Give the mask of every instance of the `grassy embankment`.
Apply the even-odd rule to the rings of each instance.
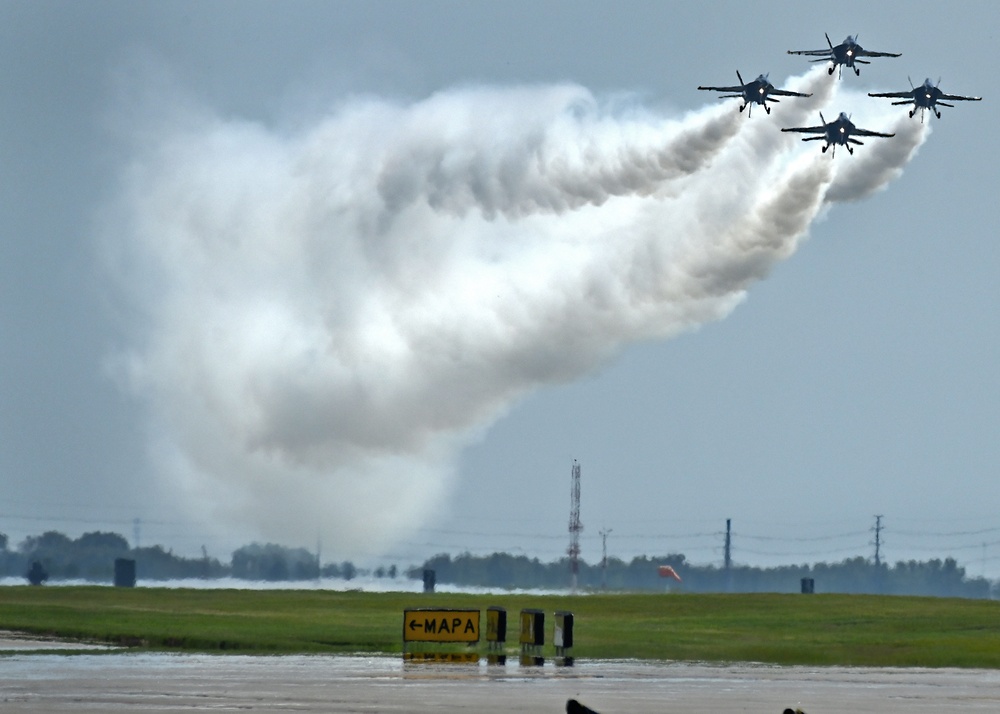
[[[111,643],[154,650],[251,652],[265,654],[304,653],[401,653],[403,609],[418,607],[481,609],[494,605],[508,609],[508,653],[517,653],[518,612],[523,608],[542,609],[546,614],[546,644],[542,654],[552,656],[552,612],[563,609],[575,613],[575,656],[581,658],[628,658],[724,662],[747,661],[786,664],[1000,668],[1000,602],[956,599],[833,595],[613,594],[574,596],[421,594],[302,591],[119,589],[107,587],[0,587],[0,629]]]

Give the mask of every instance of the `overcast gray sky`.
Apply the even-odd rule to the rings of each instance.
[[[255,539],[322,548],[328,557],[415,563],[435,553],[511,551],[550,560],[566,553],[572,461],[582,464],[583,558],[597,562],[605,529],[609,555],[685,553],[695,563],[720,563],[725,520],[732,518],[734,560],[752,564],[804,563],[873,555],[875,515],[881,514],[885,560],[956,556],[972,574],[1000,575],[1000,407],[997,218],[996,46],[1000,12],[990,2],[857,4],[603,2],[142,2],[32,2],[0,3],[0,529],[14,541],[45,530],[114,530],[177,550],[228,558],[231,548]],[[920,146],[875,194],[819,208],[761,263],[706,264],[718,302],[669,301],[676,266],[732,228],[806,162],[841,187],[849,170],[876,164],[878,139],[815,165],[819,147],[776,132],[784,119],[813,124],[844,109],[866,129],[894,128],[905,111],[863,93],[907,89],[907,78],[940,80],[944,91],[984,96],[905,129]],[[816,82],[805,59],[785,50],[822,48],[826,31],[835,43],[853,33],[866,48],[903,53],[822,83],[831,98],[730,122],[738,104],[695,89],[769,72],[774,84]],[[543,149],[577,173],[557,184],[507,179],[531,168],[517,152],[544,137]],[[649,313],[595,311],[594,292],[606,299],[659,297]],[[734,146],[757,158],[740,164]]]

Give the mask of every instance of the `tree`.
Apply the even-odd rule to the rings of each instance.
[[[93,550],[102,550],[123,553],[129,551],[129,545],[126,539],[122,536],[116,533],[108,532],[90,532],[82,535],[75,541],[75,545],[80,549]]]
[[[69,550],[72,545],[72,541],[65,535],[56,531],[48,531],[39,536],[30,536],[25,539],[20,546],[21,552],[28,554],[38,551],[44,551]]]
[[[228,569],[218,559],[205,556],[194,559],[187,559],[166,551],[160,545],[133,549],[131,553],[137,563],[137,570],[143,579],[163,580],[181,578],[216,578],[226,576]]]
[[[315,555],[303,548],[289,548],[271,543],[264,545],[254,543],[234,551],[231,562],[232,576],[242,579],[276,581],[294,579],[300,580],[316,578],[320,574]]]
[[[39,586],[49,579],[48,573],[39,561],[34,561],[26,576],[30,584],[34,586]]]

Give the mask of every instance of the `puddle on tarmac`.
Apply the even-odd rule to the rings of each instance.
[[[104,711],[193,711],[236,708],[252,710],[428,712],[473,711],[564,712],[566,698],[575,697],[602,714],[685,711],[780,713],[785,707],[800,707],[809,714],[913,712],[1000,712],[1000,671],[948,669],[879,669],[700,664],[617,660],[575,660],[573,667],[558,667],[554,661],[525,668],[513,656],[503,665],[473,664],[405,663],[400,656],[260,656],[141,653],[78,654],[74,655],[14,653],[0,657],[0,697],[5,711],[77,711],[82,703]]]

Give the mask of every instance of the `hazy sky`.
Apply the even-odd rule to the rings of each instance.
[[[882,557],[889,561],[954,556],[973,574],[1000,575],[1000,408],[997,217],[996,46],[1000,12],[989,2],[844,4],[763,3],[45,2],[0,3],[0,529],[15,541],[44,530],[113,530],[149,543],[227,558],[233,547],[256,539],[323,548],[324,558],[414,563],[436,553],[511,551],[550,560],[566,552],[572,460],[582,464],[583,558],[599,561],[604,529],[609,555],[685,553],[695,563],[720,563],[725,520],[731,518],[736,563],[802,563],[874,555],[875,515],[882,515]],[[777,127],[819,121],[817,110],[898,136],[827,156]],[[749,118],[697,85],[735,84],[736,72],[817,91]],[[835,80],[785,50],[822,48],[826,31],[835,43],[852,33],[869,49],[902,52]],[[945,92],[984,96],[921,122],[865,92],[906,90],[909,78],[939,80]]]

